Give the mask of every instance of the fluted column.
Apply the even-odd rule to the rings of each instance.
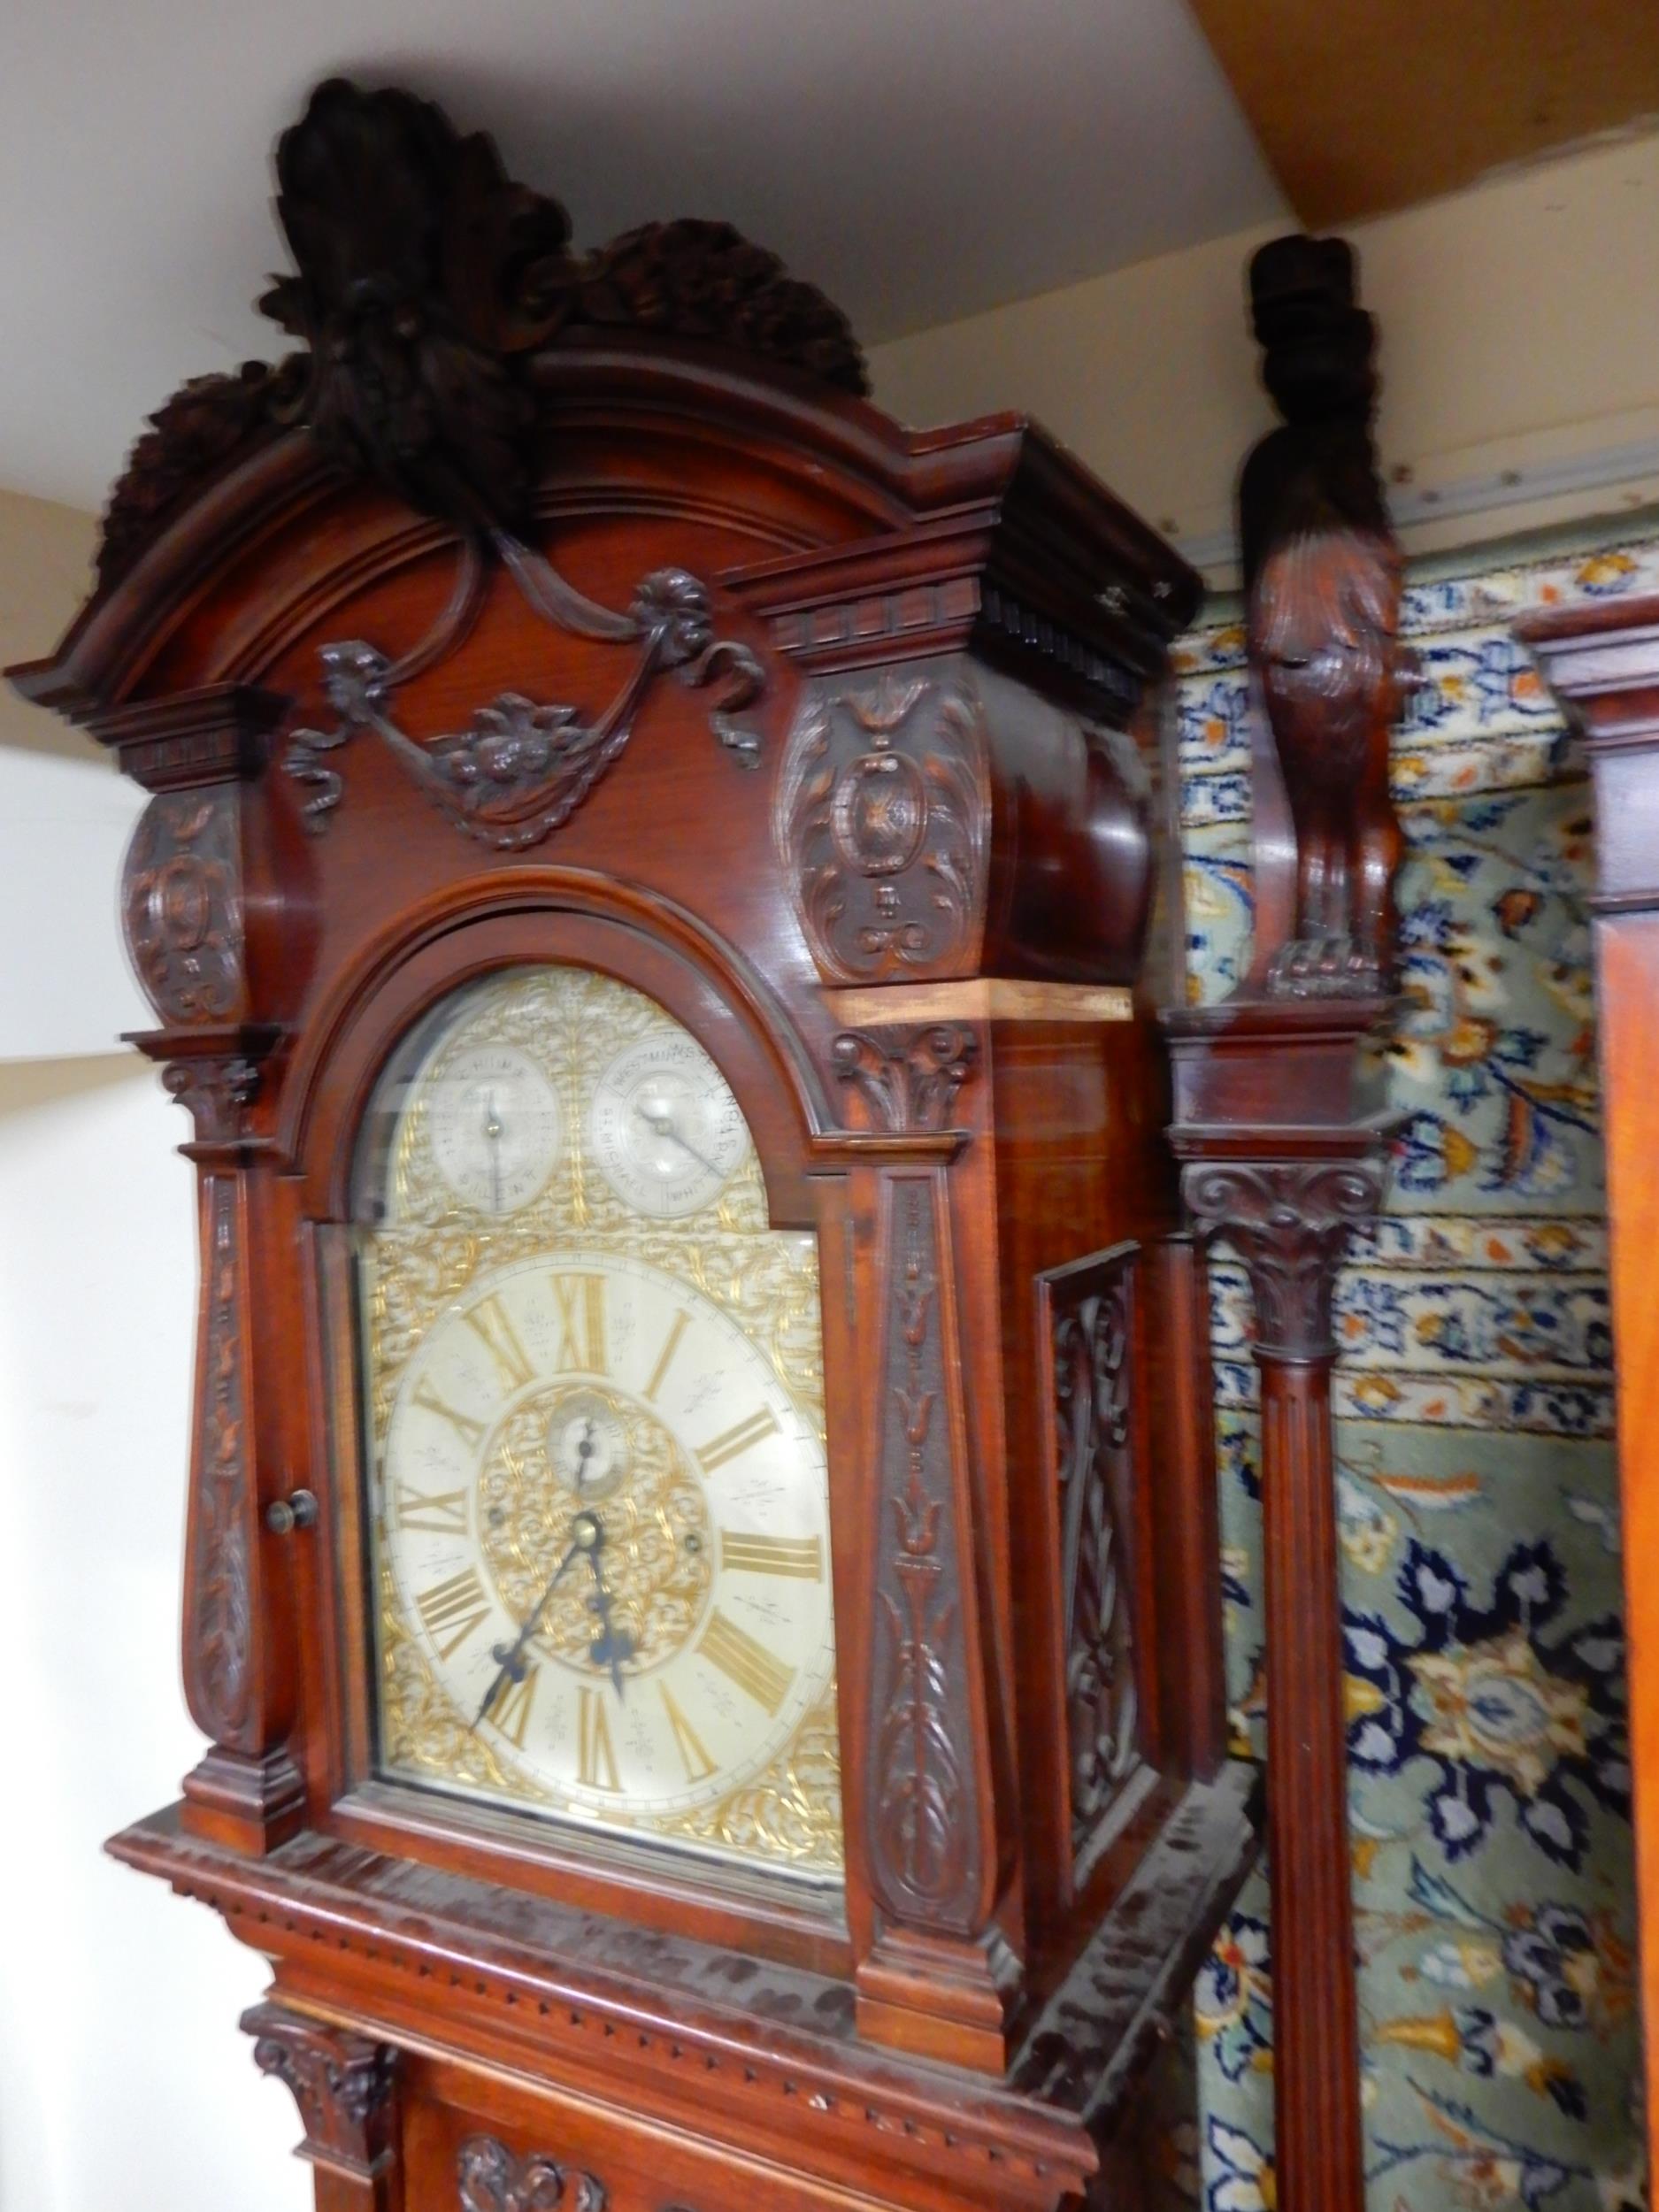
[[[1246,1263],[1252,1288],[1261,1387],[1261,1466],[1265,1579],[1269,1851],[1272,1912],[1276,2165],[1279,2204],[1310,2212],[1363,2212],[1353,1906],[1347,1813],[1346,1724],[1331,1390],[1336,1348],[1331,1320],[1333,1283],[1352,1226],[1376,1213],[1386,1177],[1380,1148],[1350,1158],[1188,1164],[1182,1190],[1199,1232],[1225,1240]]]

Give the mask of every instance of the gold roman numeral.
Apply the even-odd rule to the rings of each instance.
[[[421,1617],[442,1660],[447,1660],[488,1617],[489,1605],[476,1570],[471,1567],[418,1594],[417,1602]],[[442,1640],[448,1632],[449,1641]]]
[[[465,1489],[439,1494],[426,1494],[400,1481],[395,1485],[394,1514],[396,1526],[400,1530],[465,1536],[467,1526],[467,1493]]]
[[[504,1388],[510,1393],[521,1388],[533,1379],[534,1370],[498,1293],[490,1294],[463,1317],[492,1355],[501,1371]]]
[[[754,1447],[768,1435],[778,1432],[779,1424],[774,1414],[768,1409],[763,1409],[710,1440],[696,1452],[705,1472],[711,1471]]]
[[[603,1700],[603,1693],[585,1685],[580,1688],[578,1721],[579,1781],[582,1786],[612,1792],[619,1792],[620,1785],[610,1730],[609,1715]]]
[[[508,1684],[498,1699],[493,1717],[495,1727],[522,1750],[539,1676],[539,1669],[532,1664],[521,1681]]]
[[[486,1433],[486,1425],[456,1409],[438,1396],[428,1381],[424,1379],[414,1394],[412,1402],[434,1413],[449,1424],[470,1449],[477,1450]]]
[[[655,1401],[662,1386],[680,1341],[689,1323],[689,1316],[683,1309],[676,1313],[653,1371],[643,1394],[648,1401]]]
[[[698,1783],[716,1772],[715,1763],[664,1682],[659,1687],[675,1742],[680,1755],[688,1780]]]
[[[780,1538],[757,1533],[721,1531],[721,1568],[772,1575],[823,1580],[823,1540],[817,1536],[807,1538]]]
[[[556,1365],[560,1370],[601,1374],[607,1371],[605,1337],[605,1277],[596,1274],[569,1274],[552,1277],[559,1330]]]
[[[700,1654],[773,1717],[778,1712],[788,1690],[795,1672],[717,1608],[697,1647]]]

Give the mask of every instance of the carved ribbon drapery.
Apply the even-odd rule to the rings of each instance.
[[[507,567],[541,618],[568,631],[637,648],[633,670],[609,705],[591,722],[582,723],[571,705],[542,705],[508,692],[475,711],[466,733],[416,741],[390,719],[395,690],[462,638],[477,614],[482,569],[474,552],[465,553],[454,595],[434,631],[398,664],[364,640],[342,641],[321,648],[324,694],[339,718],[332,731],[303,726],[291,733],[283,758],[287,773],[312,790],[303,809],[309,827],[320,832],[343,795],[342,774],[326,760],[361,731],[373,732],[457,829],[499,850],[522,849],[541,841],[575,811],[627,747],[638,710],[658,674],[672,671],[685,685],[718,687],[710,726],[741,767],[757,764],[760,741],[731,717],[758,696],[764,685],[761,664],[747,645],[713,637],[706,588],[684,570],[661,569],[642,580],[627,617],[618,617],[584,599],[527,548],[511,543]]]

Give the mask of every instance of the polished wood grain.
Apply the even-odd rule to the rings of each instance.
[[[101,586],[56,653],[13,680],[88,725],[152,795],[126,880],[128,934],[161,1027],[139,1040],[193,1118],[204,1268],[182,1649],[193,1713],[214,1740],[180,1803],[116,1839],[117,1855],[209,1901],[276,1966],[272,2013],[251,2024],[270,2070],[299,2084],[323,2212],[451,2212],[553,2188],[630,2212],[732,2203],[1004,2206],[1136,2201],[1135,2088],[1256,1847],[1252,1778],[1223,1763],[1219,1585],[1201,1266],[1180,1223],[1164,1049],[1141,992],[1157,839],[1136,749],[1196,580],[1042,433],[1013,417],[912,434],[812,370],[819,311],[739,256],[702,336],[649,327],[643,276],[616,323],[529,324],[571,275],[557,220],[419,105],[333,90],[280,164],[298,265],[279,319],[333,348],[281,376],[290,417],[191,453],[188,405],[140,465]],[[702,1039],[754,1133],[772,1223],[818,1237],[847,1873],[837,1897],[439,1794],[377,1771],[351,1260],[353,1161],[373,1087],[412,1024],[469,979],[534,961],[584,964],[649,995]],[[1039,1277],[1125,1246],[1136,1251],[1132,1420],[1116,1473],[1133,1539],[1143,1781],[1081,1873],[1062,1804],[1069,1746],[1063,1576]],[[489,234],[479,302],[457,302],[426,233],[397,266],[336,296],[318,222],[355,265],[375,227],[311,203],[342,150],[374,149],[374,195],[411,156],[410,204]],[[466,309],[462,366],[482,413],[445,413],[427,342]],[[385,2135],[351,2144],[316,2096],[374,2074]],[[712,242],[631,248],[630,271],[707,270]],[[495,260],[495,222],[522,219],[541,261]]]
[[[1440,7],[1434,0],[1378,0],[1363,9],[1330,10],[1316,0],[1195,0],[1194,12],[1298,219],[1311,225],[1353,222],[1462,189],[1495,170],[1508,170],[1647,118],[1659,107],[1659,23],[1640,0],[1595,0],[1565,16],[1548,0],[1517,0],[1500,10]]]
[[[1539,615],[1520,628],[1576,724],[1594,778],[1596,827],[1594,961],[1611,1235],[1610,1263],[1618,1414],[1618,1444],[1644,2013],[1659,2020],[1659,1331],[1652,1290],[1653,1256],[1659,1244],[1659,597],[1648,596]],[[1659,2051],[1649,2035],[1645,2061],[1650,2162],[1659,2162]]]
[[[1234,1252],[1248,1274],[1260,1390],[1274,2039],[1274,2191],[1281,2212],[1362,2212],[1365,2199],[1333,1419],[1333,1292],[1351,1232],[1375,1217],[1386,1186],[1391,1136],[1381,1048],[1394,1022],[1394,877],[1402,842],[1387,787],[1390,740],[1408,667],[1398,637],[1400,574],[1372,444],[1374,326],[1356,300],[1354,255],[1344,241],[1294,235],[1260,248],[1250,265],[1252,305],[1266,380],[1285,419],[1248,454],[1239,488],[1252,694],[1254,944],[1245,979],[1218,1004],[1165,1014],[1174,1083],[1173,1145],[1194,1232]]]

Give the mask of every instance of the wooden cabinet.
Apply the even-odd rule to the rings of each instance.
[[[159,1025],[137,1040],[193,1118],[203,1262],[182,1647],[187,1694],[211,1747],[173,1806],[115,1839],[116,1855],[212,1905],[274,1970],[255,2052],[296,2092],[322,2205],[472,2212],[709,2212],[721,2205],[1138,2203],[1135,2086],[1256,1847],[1251,1774],[1225,1762],[1202,1266],[1181,1225],[1149,972],[1160,873],[1152,707],[1195,579],[1056,444],[1017,417],[912,434],[864,403],[858,353],[835,310],[720,226],[664,225],[579,257],[562,214],[420,102],[330,84],[279,148],[280,207],[299,267],[265,303],[305,348],[282,366],[190,385],[155,418],[113,499],[96,593],[57,652],[12,680],[88,726],[151,795],[122,887],[128,941]]]
[[[1593,895],[1597,1013],[1609,1183],[1611,1281],[1617,1373],[1623,1553],[1626,1600],[1644,2014],[1659,2021],[1659,1655],[1654,1649],[1659,1607],[1659,1351],[1650,1279],[1659,1237],[1659,599],[1647,597],[1561,610],[1527,621],[1521,632],[1568,710],[1590,763],[1595,798],[1596,889]],[[1650,2157],[1658,2157],[1659,2066],[1650,2027],[1646,2056]]]

